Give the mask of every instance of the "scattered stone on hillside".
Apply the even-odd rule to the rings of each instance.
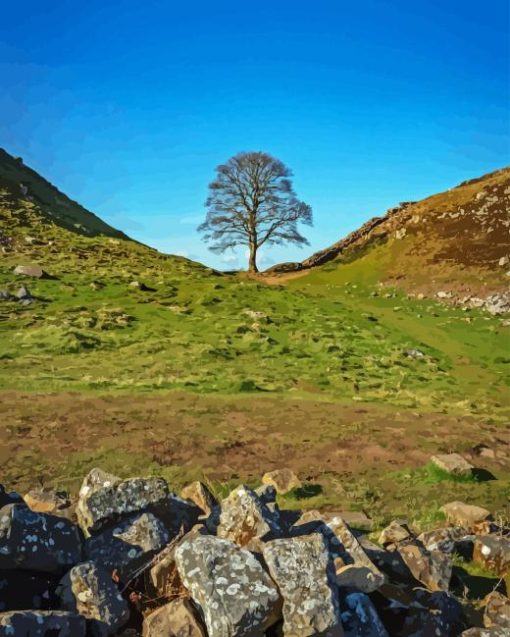
[[[457,453],[453,453],[449,454],[439,454],[431,457],[431,462],[440,469],[455,476],[471,476],[474,467],[459,454]]]
[[[485,599],[485,608],[483,621],[485,627],[498,627],[506,629],[510,635],[510,599],[506,596],[496,591],[492,591]]]
[[[125,624],[129,618],[129,611],[127,602],[122,597],[110,574],[93,562],[84,562],[73,567],[63,578],[60,583],[59,592],[63,609],[81,615],[89,620],[90,632],[95,637],[106,637],[115,632]]]
[[[390,637],[387,632],[378,615],[377,611],[369,597],[363,593],[354,592],[347,595],[341,600],[342,610],[341,616],[345,637]]]
[[[468,541],[466,537],[470,535],[470,530],[465,527],[447,527],[426,531],[419,535],[417,539],[421,542],[428,551],[440,551],[444,553],[450,554],[457,550],[459,544]]]
[[[261,480],[263,484],[274,486],[278,494],[285,494],[295,488],[301,487],[301,482],[295,473],[291,470],[287,468],[279,469],[265,473]]]
[[[476,524],[483,521],[491,519],[491,512],[484,508],[474,505],[467,504],[459,501],[452,501],[442,506],[440,510],[444,513],[448,521],[451,523],[464,526],[470,529]]]
[[[52,610],[48,611],[25,610],[23,611],[17,611],[0,613],[0,637],[85,637],[86,631],[86,623],[85,618],[68,612]]]
[[[508,256],[504,256],[500,258],[498,262],[498,265],[502,267],[507,266],[510,261],[509,257]]]
[[[407,233],[407,229],[404,227],[400,228],[395,231],[395,238],[399,240],[404,238],[405,237]]]
[[[261,637],[264,631],[279,619],[281,612],[281,602],[279,594],[274,584],[252,553],[227,540],[210,536],[199,536],[181,541],[175,552],[177,568],[184,584],[203,614],[209,637]]]
[[[421,350],[415,349],[407,349],[409,350],[405,350],[405,354],[408,358],[417,359],[421,359],[425,357],[425,355]]]
[[[22,305],[28,305],[36,301],[29,291],[25,286],[21,286],[14,295]]]
[[[14,274],[27,276],[39,279],[47,276],[45,272],[40,266],[36,265],[17,265],[14,270]]]
[[[438,291],[436,294],[437,298],[444,299],[448,299],[452,298],[452,292],[450,291]]]
[[[231,540],[242,546],[246,546],[254,539],[268,539],[272,537],[276,537],[281,533],[281,529],[277,514],[272,512],[268,508],[256,494],[246,486],[242,485],[231,492],[229,496],[221,502],[221,510],[217,533],[218,537]]]
[[[379,543],[385,548],[389,550],[395,550],[399,544],[413,538],[414,534],[410,530],[405,521],[399,520],[394,520],[386,527],[382,531],[379,538]]]
[[[136,280],[129,283],[129,287],[140,290],[141,291],[156,291],[155,288],[151,288],[144,283]]]
[[[105,479],[97,473],[97,469],[93,469],[85,479],[80,491],[76,510],[79,524],[87,535],[92,533],[122,517],[131,513],[144,510],[151,505],[163,505],[169,493],[168,486],[165,480],[157,478],[134,478],[121,481],[112,476],[113,480]]]
[[[196,610],[190,600],[185,598],[174,600],[157,609],[146,617],[143,624],[143,637],[207,637]]]
[[[11,298],[11,294],[6,290],[0,290],[0,301],[4,300],[8,300]]]
[[[29,572],[18,570],[6,570],[0,572],[0,612],[19,610],[24,610],[28,608],[39,610],[47,610],[58,607],[58,598],[55,592],[58,582],[58,576],[43,574],[36,574]]]
[[[57,573],[64,571],[80,561],[82,553],[81,539],[78,528],[66,519],[46,514],[33,512],[24,504],[11,504],[3,507],[0,511],[0,569],[12,569],[16,568],[40,572]]]
[[[206,485],[199,481],[196,481],[183,488],[180,494],[183,499],[192,501],[197,506],[206,514],[210,514],[214,507],[218,505],[218,502]]]
[[[439,551],[427,551],[420,542],[413,541],[399,545],[397,550],[408,567],[414,577],[425,585],[430,591],[447,591],[449,588],[452,572],[453,565],[449,556]]]
[[[143,565],[148,564],[151,558],[166,545],[170,538],[167,530],[162,522],[151,513],[136,514],[97,534],[87,539],[85,543],[85,552],[87,559],[95,561],[100,564],[111,573],[115,569],[123,581]]]
[[[510,568],[510,536],[506,536],[495,534],[490,535],[476,536],[473,551],[473,560],[479,563],[485,567],[493,570],[500,575],[504,575],[506,571]]]
[[[272,578],[276,582],[283,600],[283,632],[286,637],[307,637],[325,633],[331,637],[343,634],[336,589],[334,571],[326,542],[321,532],[290,538],[273,540],[266,543],[263,550],[263,556]]]
[[[70,507],[71,503],[67,493],[62,491],[58,491],[54,489],[39,488],[29,491],[23,498],[28,507],[33,511],[43,513],[58,515]]]

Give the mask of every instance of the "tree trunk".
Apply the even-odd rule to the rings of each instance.
[[[257,247],[255,243],[251,242],[250,241],[249,250],[249,266],[248,271],[257,273],[259,271],[258,270],[256,262],[256,257]]]

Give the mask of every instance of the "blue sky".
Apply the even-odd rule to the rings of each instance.
[[[223,269],[245,265],[244,250],[218,257],[210,252],[194,230],[205,214],[203,206],[215,167],[240,150],[264,150],[280,158],[294,171],[295,190],[314,210],[315,228],[306,230],[311,248],[273,247],[261,255],[261,267],[283,260],[300,259],[332,242],[399,201],[420,198],[510,163],[509,98],[509,14],[506,0],[480,2],[449,0],[421,2],[372,0],[354,2],[284,0],[185,2],[146,0],[4,2],[0,32],[0,146],[17,155],[86,207],[132,236],[166,252],[179,253]]]

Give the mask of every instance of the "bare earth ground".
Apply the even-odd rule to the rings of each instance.
[[[75,492],[85,473],[95,465],[123,476],[156,474],[165,476],[176,491],[192,479],[207,479],[218,493],[241,481],[256,485],[264,472],[284,465],[296,470],[306,487],[288,497],[287,506],[364,510],[381,521],[400,514],[419,522],[434,519],[441,504],[456,498],[480,504],[507,516],[510,491],[510,429],[473,418],[433,413],[415,413],[375,404],[327,402],[311,399],[240,396],[231,397],[177,393],[98,396],[74,393],[41,394],[4,391],[0,393],[1,414],[0,433],[3,442],[0,453],[3,480],[8,488],[23,492],[40,482]],[[460,451],[476,465],[498,479],[478,483],[434,482],[424,468],[433,453]],[[479,445],[487,445],[495,457],[480,456]]]

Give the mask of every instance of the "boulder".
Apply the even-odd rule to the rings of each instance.
[[[493,534],[493,535],[476,536],[475,540],[473,554],[473,560],[481,564],[485,567],[493,570],[500,575],[504,575],[510,567],[510,536],[506,536]]]
[[[406,521],[398,520],[394,520],[386,527],[382,531],[379,538],[379,543],[385,548],[389,550],[395,550],[401,542],[407,541],[415,537],[414,535],[407,525]]]
[[[169,494],[168,486],[165,480],[156,478],[133,478],[125,480],[120,480],[114,476],[108,476],[94,468],[85,479],[80,489],[76,511],[79,523],[85,534],[89,535],[125,516],[135,512],[146,510],[149,506],[163,505]]]
[[[202,612],[209,637],[261,637],[266,629],[277,621],[281,614],[281,600],[274,583],[264,570],[253,554],[230,541],[212,536],[197,536],[181,541],[175,552],[176,563],[181,578],[192,598]]]
[[[453,524],[463,526],[471,529],[476,524],[491,519],[491,512],[484,508],[474,505],[467,504],[460,501],[452,501],[442,506],[440,510],[444,513],[448,521]]]
[[[439,551],[427,551],[421,543],[416,541],[411,541],[405,544],[400,544],[397,550],[414,577],[432,591],[447,591],[449,587],[451,578],[453,565],[449,556]]]
[[[150,570],[150,578],[153,589],[156,596],[162,598],[171,598],[182,595],[185,590],[180,577],[175,560],[175,551],[179,543],[183,539],[182,535],[178,535],[158,554],[152,560],[153,565]],[[201,525],[197,525],[184,537],[188,539],[197,535],[203,535],[207,534],[206,526]]]
[[[116,570],[120,578],[124,581],[133,576],[140,567],[147,565],[152,557],[166,545],[170,538],[167,530],[162,522],[151,513],[141,513],[132,516],[105,530],[101,533],[88,538],[85,543],[85,554],[87,559],[97,562],[110,573]]]
[[[29,608],[39,610],[47,610],[58,607],[58,598],[55,592],[58,582],[58,576],[42,574],[37,574],[19,570],[5,570],[0,572],[0,612],[19,610],[24,610]]]
[[[62,611],[47,611],[25,610],[23,611],[17,611],[0,613],[0,637],[85,637],[86,631],[86,622],[84,618],[68,612]]]
[[[44,277],[46,274],[40,266],[36,265],[19,265],[14,268],[14,274],[19,275],[27,276],[40,279]]]
[[[190,599],[182,598],[171,601],[148,615],[145,619],[143,625],[143,637],[207,637],[206,633],[198,616],[198,614]]]
[[[342,611],[341,616],[345,637],[389,637],[388,633],[380,619],[376,609],[369,597],[363,593],[354,592],[346,595],[341,601],[341,605]]]
[[[485,609],[483,621],[485,628],[496,627],[507,629],[510,636],[510,601],[508,597],[496,591],[492,591],[485,599]]]
[[[406,585],[415,585],[416,581],[405,562],[396,550],[391,551],[383,549],[369,540],[365,536],[361,536],[358,541],[369,558],[381,572],[391,579]],[[381,590],[385,585],[377,590]]]
[[[183,488],[180,494],[181,498],[192,502],[202,510],[205,514],[209,515],[214,507],[218,505],[218,502],[206,485],[199,481],[196,481]]]
[[[404,619],[398,626],[399,630],[396,634],[400,637],[434,636],[447,637],[457,637],[463,626],[463,607],[453,596],[445,592],[428,593],[427,591],[417,590],[414,604],[407,611]]]
[[[68,510],[71,504],[69,499],[67,493],[53,489],[40,488],[29,491],[23,498],[28,507],[33,511],[43,513],[49,513],[55,515],[65,515],[66,510]]]
[[[418,539],[428,551],[439,551],[450,554],[455,551],[460,543],[469,541],[469,529],[465,527],[446,527],[424,532],[418,536]]]
[[[128,621],[130,615],[127,603],[122,597],[110,574],[93,562],[84,562],[73,567],[60,582],[59,591],[63,609],[81,615],[88,620],[90,633],[94,637],[106,637],[114,633]]]
[[[219,537],[235,542],[241,546],[246,546],[254,539],[268,539],[280,535],[282,531],[277,514],[269,510],[266,504],[257,496],[255,492],[244,486],[240,486],[230,493],[230,495],[221,502],[221,510],[219,522],[216,532]]]
[[[81,536],[78,528],[68,520],[47,514],[33,512],[24,504],[11,504],[3,507],[0,511],[0,569],[19,569],[51,573],[58,573],[67,570],[81,560],[82,550]]]
[[[341,587],[351,588],[368,593],[373,592],[385,582],[385,576],[370,559],[344,520],[339,515],[330,517],[326,514],[322,514],[316,511],[308,511],[301,516],[291,531],[292,535],[298,535],[308,533],[312,531],[321,533],[327,541],[329,551],[333,559],[336,575],[336,584]]]
[[[333,566],[326,541],[321,533],[313,533],[309,535],[273,540],[266,543],[263,550],[263,556],[272,578],[276,583],[283,599],[283,632],[286,637],[305,637],[318,635],[339,636],[343,634]]]
[[[34,302],[34,298],[26,287],[22,286],[16,291],[15,296],[20,304],[24,305],[28,305]]]
[[[474,466],[467,462],[459,453],[452,453],[450,454],[440,454],[431,457],[431,462],[440,469],[450,474],[457,476],[471,476]]]
[[[278,469],[264,474],[262,478],[262,484],[267,485],[274,486],[278,494],[283,494],[287,493],[293,489],[300,487],[302,483],[294,472],[286,467],[282,469]]]
[[[373,528],[373,520],[367,516],[365,512],[361,511],[339,511],[338,516],[342,518],[349,527],[365,531],[371,531]]]
[[[8,300],[11,298],[11,294],[6,290],[0,290],[0,301],[7,300]]]

